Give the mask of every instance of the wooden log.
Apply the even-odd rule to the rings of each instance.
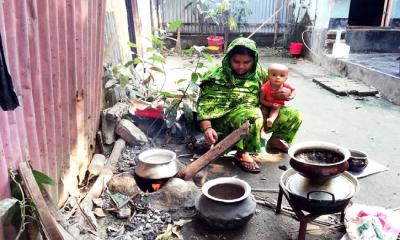
[[[179,172],[177,176],[186,180],[190,179],[198,172],[210,163],[222,155],[229,148],[242,139],[248,135],[250,125],[248,121],[242,125],[242,126],[231,133],[227,136],[215,146],[208,151],[198,159]]]
[[[46,203],[49,208],[49,210],[54,218],[55,218],[57,225],[58,228],[63,235],[65,239],[74,239],[73,234],[69,231],[69,227],[71,226],[67,221],[66,219],[57,207],[53,201],[46,189],[42,194],[44,199]]]
[[[99,176],[85,197],[80,204],[82,211],[85,216],[85,218],[89,220],[91,225],[95,228],[97,228],[97,222],[95,217],[92,211],[93,205],[92,200],[99,197],[103,191],[107,183],[113,176],[112,165],[116,164],[126,144],[126,142],[122,139],[118,139],[115,143],[113,149],[109,158],[101,172]]]
[[[19,165],[19,169],[23,184],[23,186],[35,205],[39,215],[39,218],[43,227],[43,230],[47,238],[53,240],[63,240],[64,238],[60,232],[58,228],[57,224],[55,220],[51,214],[49,209],[44,199],[30,168],[26,162],[22,161]]]
[[[15,239],[17,235],[17,231],[13,225],[9,224],[4,224],[7,222],[11,219],[13,213],[14,208],[18,208],[17,207],[18,200],[14,198],[8,198],[0,200],[0,240],[9,239]]]

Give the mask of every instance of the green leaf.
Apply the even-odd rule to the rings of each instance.
[[[42,184],[55,185],[55,181],[45,174],[39,171],[35,170],[32,171],[34,177],[38,184]]]
[[[149,68],[151,69],[151,70],[159,72],[165,74],[165,72],[161,69],[158,67],[153,66]]]
[[[149,59],[155,61],[165,63],[165,58],[161,56],[156,55],[152,55],[154,56],[149,57]]]
[[[50,177],[45,174],[41,172],[36,170],[32,170],[32,173],[41,191],[44,191],[45,189],[44,185],[46,184],[49,185],[55,185],[55,184],[54,180],[50,178]]]
[[[180,19],[178,19],[174,21],[170,23],[169,23],[168,27],[169,29],[174,31],[181,26],[182,22],[182,20]]]
[[[180,79],[175,82],[178,84],[179,84],[183,82],[186,82],[188,80],[186,79]]]
[[[129,77],[125,75],[121,74],[120,73],[119,80],[120,84],[122,87],[126,86],[129,82]]]
[[[133,62],[135,61],[131,60],[127,62],[123,65],[126,67],[126,68],[135,63]]]
[[[146,48],[146,52],[153,52],[154,50],[155,49],[151,47],[147,47],[149,48]]]
[[[119,67],[118,66],[114,66],[112,69],[112,72],[115,74],[119,73]]]
[[[173,94],[169,92],[164,91],[160,91],[162,92],[159,92],[159,95],[166,97],[170,97],[174,95]]]
[[[161,41],[159,37],[155,35],[151,35],[151,40],[155,46],[156,45],[157,47],[161,47],[163,45],[163,41]]]
[[[203,62],[199,62],[198,64],[198,68],[203,68],[204,67],[204,63]]]
[[[191,74],[191,82],[195,83],[195,81],[196,83],[199,77],[198,73],[194,72]]]
[[[133,60],[133,64],[137,65],[138,64],[142,63],[142,59],[138,57],[137,57]]]
[[[228,25],[230,30],[232,31],[236,31],[237,29],[237,24],[235,20],[231,15],[228,19]]]
[[[128,46],[135,48],[139,47],[137,45],[137,44],[132,42],[128,42]]]
[[[204,53],[203,52],[203,57],[204,57],[209,61],[207,62],[212,62],[213,59],[212,58],[210,54]]]
[[[182,78],[178,80],[175,82],[178,84],[185,82],[187,82],[187,79],[184,79]]]

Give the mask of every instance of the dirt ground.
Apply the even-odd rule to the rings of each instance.
[[[264,67],[273,62],[279,62],[287,64],[290,69],[290,77],[289,82],[297,88],[297,97],[289,104],[301,110],[303,117],[303,123],[297,137],[296,142],[312,140],[320,140],[335,143],[348,148],[356,149],[366,152],[368,157],[388,167],[389,171],[373,175],[360,180],[360,190],[352,200],[353,202],[381,206],[388,208],[400,208],[399,187],[398,182],[400,178],[400,155],[399,151],[400,131],[398,124],[400,117],[400,107],[382,99],[374,97],[360,99],[353,97],[339,97],[321,88],[311,81],[313,77],[322,76],[329,76],[323,69],[307,61],[299,61],[294,65],[290,59],[284,58],[273,58],[263,57],[260,62]],[[246,226],[241,228],[225,231],[212,229],[197,220],[185,225],[183,229],[184,239],[297,239],[299,223],[295,220],[287,216],[277,215],[270,209],[258,204],[256,213]],[[243,172],[228,161],[218,160],[210,166],[211,171],[208,179],[224,176],[236,176],[247,181],[254,188],[277,189],[282,170],[278,169],[279,164],[288,166],[288,156],[284,155],[279,162],[262,164],[262,173],[255,175]],[[173,75],[168,77],[166,85],[172,90],[174,81],[190,73],[191,66],[187,58],[183,60],[179,58],[169,58],[167,62],[167,72],[173,71]],[[343,233],[326,231],[320,232],[309,231],[306,239],[340,239]],[[255,193],[261,196],[267,196],[277,199],[277,193]],[[206,65],[213,65],[221,61],[217,59],[212,63]]]

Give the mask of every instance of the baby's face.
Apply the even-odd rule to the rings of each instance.
[[[288,78],[288,72],[287,70],[279,69],[269,69],[268,75],[268,79],[269,79],[271,85],[275,86],[279,86],[283,84]]]

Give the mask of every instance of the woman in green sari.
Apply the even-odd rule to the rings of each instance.
[[[251,124],[248,136],[236,144],[237,152],[235,156],[235,162],[242,170],[258,174],[260,170],[258,165],[248,152],[259,153],[262,151],[261,138],[261,133],[263,125],[263,117],[260,109],[259,98],[260,87],[267,77],[267,71],[263,69],[258,63],[258,52],[255,42],[246,38],[236,38],[229,46],[221,65],[212,68],[205,73],[200,85],[200,95],[197,104],[198,121],[200,119],[200,127],[206,140],[210,144],[215,144],[218,140],[217,132],[221,132],[226,135],[238,128],[248,120]],[[292,143],[301,124],[302,120],[301,114],[296,110],[290,107],[283,107],[278,117],[271,128],[267,129],[267,133],[272,132],[272,136],[268,142],[267,146],[273,148],[283,151],[287,151],[290,143]],[[286,100],[290,94],[290,90],[283,90],[275,93],[274,98]]]

